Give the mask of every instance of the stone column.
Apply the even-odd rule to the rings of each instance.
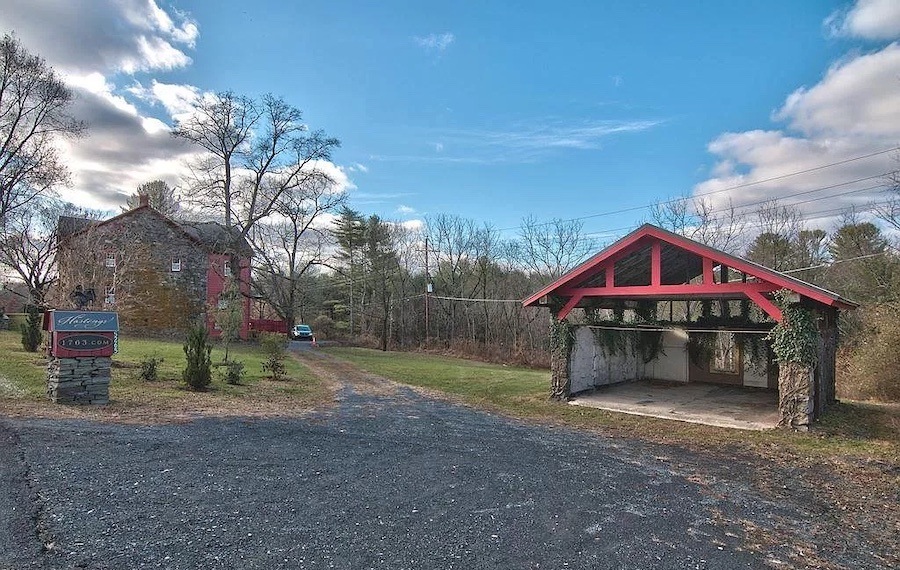
[[[551,359],[550,363],[551,373],[551,391],[550,395],[551,399],[564,401],[568,399],[570,392],[569,361],[569,351],[564,351],[555,347],[551,347]]]
[[[814,401],[812,392],[813,384],[812,377],[813,369],[806,365],[794,362],[779,362],[779,408],[780,414],[779,427],[787,427],[803,431],[807,430],[814,418]]]
[[[61,403],[90,404],[107,404],[109,400],[109,386],[111,375],[111,357],[89,357],[63,358],[51,356],[48,363],[48,382],[47,393],[52,402]]]

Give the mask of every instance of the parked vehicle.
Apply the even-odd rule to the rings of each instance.
[[[311,327],[307,325],[303,324],[298,324],[293,327],[290,332],[290,337],[295,340],[313,341],[313,333]]]

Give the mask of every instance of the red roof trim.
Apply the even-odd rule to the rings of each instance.
[[[642,239],[649,237],[663,241],[698,255],[773,284],[780,288],[785,288],[826,305],[842,308],[854,308],[859,305],[834,293],[776,271],[716,249],[650,224],[645,224],[598,253],[588,260],[532,295],[523,301],[524,306],[534,306],[543,296],[555,293],[565,294],[566,289],[572,287],[601,266],[625,253]],[[654,296],[652,287],[647,287],[648,296]]]

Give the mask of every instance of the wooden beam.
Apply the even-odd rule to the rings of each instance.
[[[703,284],[707,285],[714,284],[713,260],[707,257],[703,257]]]
[[[560,293],[565,296],[579,295],[583,297],[587,296],[606,297],[676,297],[681,296],[700,297],[705,296],[716,297],[724,295],[735,295],[739,296],[751,292],[757,293],[770,292],[778,289],[778,285],[762,282],[755,282],[747,283],[733,282],[725,284],[691,284],[644,286],[596,287],[570,288]]]
[[[777,322],[781,322],[783,318],[781,310],[771,301],[760,292],[756,291],[748,290],[746,292],[747,296]]]
[[[659,240],[655,240],[651,246],[651,286],[659,286],[661,283],[661,243]]]
[[[607,288],[613,288],[615,285],[615,275],[614,264],[609,264],[605,269],[605,284]]]
[[[582,300],[584,296],[583,294],[575,293],[563,307],[557,315],[557,320],[564,320],[571,311]]]
[[[582,300],[584,296],[583,294],[575,294],[570,298],[562,308],[557,315],[557,320],[564,320],[571,311]]]

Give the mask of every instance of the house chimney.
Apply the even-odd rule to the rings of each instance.
[[[145,207],[149,206],[149,195],[144,193],[140,193],[139,195],[138,193],[139,201],[139,206],[137,207]]]

